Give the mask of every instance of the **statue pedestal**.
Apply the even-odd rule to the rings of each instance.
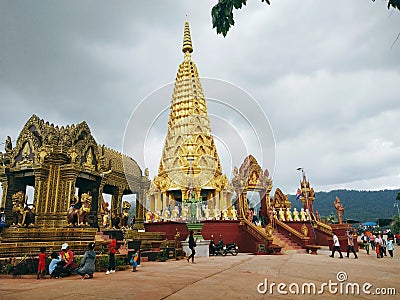
[[[196,252],[195,257],[209,257],[209,240],[197,240],[196,242],[196,246],[195,250]],[[187,240],[182,242],[181,243],[183,251],[187,254],[185,255],[188,256],[191,254],[191,249],[189,248],[189,244]]]
[[[202,228],[204,224],[202,223],[187,223],[186,226],[189,232],[192,230],[193,230],[194,234],[194,238],[200,241],[204,239],[201,232]],[[185,239],[188,240],[188,239],[189,238]]]

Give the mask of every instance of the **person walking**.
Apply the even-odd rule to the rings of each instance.
[[[75,273],[81,276],[82,280],[83,279],[93,278],[93,274],[95,270],[95,267],[96,253],[94,250],[95,244],[96,243],[92,242],[88,244],[88,249],[85,253],[81,260],[80,265],[77,269],[74,270]]]
[[[362,241],[367,254],[368,256],[369,254],[369,236],[365,233],[364,233],[361,239]]]
[[[336,251],[338,251],[340,255],[339,259],[340,258],[344,258],[343,257],[342,253],[340,249],[340,245],[339,240],[335,232],[333,232],[333,244],[332,255],[331,253],[330,257],[334,258],[334,255]]]
[[[41,247],[40,250],[41,253],[39,254],[38,261],[38,266],[37,279],[42,278],[44,278],[44,272],[46,268],[46,249],[45,247]]]
[[[387,249],[389,253],[390,257],[393,257],[394,244],[393,239],[389,239],[387,242]]]
[[[191,253],[189,257],[188,256],[187,260],[189,263],[190,259],[192,259],[192,263],[194,263],[194,258],[196,251],[195,253],[196,242],[195,242],[193,234],[194,234],[193,230],[191,230],[190,233],[188,243],[189,241],[189,248],[191,249]]]
[[[370,237],[370,242],[372,250],[376,251],[375,250],[376,240],[375,242],[376,237],[373,233]]]
[[[384,256],[387,256],[387,252],[386,250],[387,246],[387,242],[386,241],[383,237],[382,235],[382,253],[383,255],[382,254],[382,258],[384,254]]]
[[[113,238],[108,245],[109,261],[109,265],[106,275],[108,275],[111,273],[115,273],[115,255],[117,251],[117,247],[116,240],[117,239]]]
[[[355,259],[359,258],[358,257],[355,251],[354,246],[353,234],[349,231],[347,231],[347,240],[348,244],[347,253],[347,258],[349,258],[350,251],[355,255]]]
[[[379,234],[378,234],[375,239],[375,249],[377,256],[377,258],[379,258],[383,257],[383,252],[382,254],[381,246],[382,240]]]

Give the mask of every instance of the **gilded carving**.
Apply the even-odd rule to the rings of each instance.
[[[308,229],[306,225],[304,223],[301,227],[301,231],[306,238],[308,235]]]

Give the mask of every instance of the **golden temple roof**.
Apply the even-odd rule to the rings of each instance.
[[[160,189],[165,191],[169,189],[183,189],[189,185],[190,168],[189,159],[193,159],[192,168],[192,182],[194,187],[198,189],[205,186],[219,190],[225,185],[221,183],[226,177],[222,173],[220,162],[211,132],[210,123],[208,116],[206,102],[196,65],[191,58],[191,54],[193,50],[189,26],[189,22],[186,20],[185,25],[182,51],[185,53],[184,60],[179,66],[171,101],[168,131],[159,167],[159,173],[155,179],[155,183]]]

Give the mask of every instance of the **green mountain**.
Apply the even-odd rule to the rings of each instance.
[[[374,222],[379,218],[391,218],[399,213],[394,204],[398,203],[400,209],[400,201],[396,199],[400,189],[394,190],[367,191],[347,190],[333,190],[329,192],[315,192],[314,211],[318,211],[321,216],[327,216],[332,213],[336,216],[336,211],[333,205],[336,196],[340,198],[341,203],[345,208],[343,218],[357,220],[362,222],[366,222],[370,221]],[[293,207],[299,208],[303,207],[301,201],[297,199],[295,195],[288,195]]]

